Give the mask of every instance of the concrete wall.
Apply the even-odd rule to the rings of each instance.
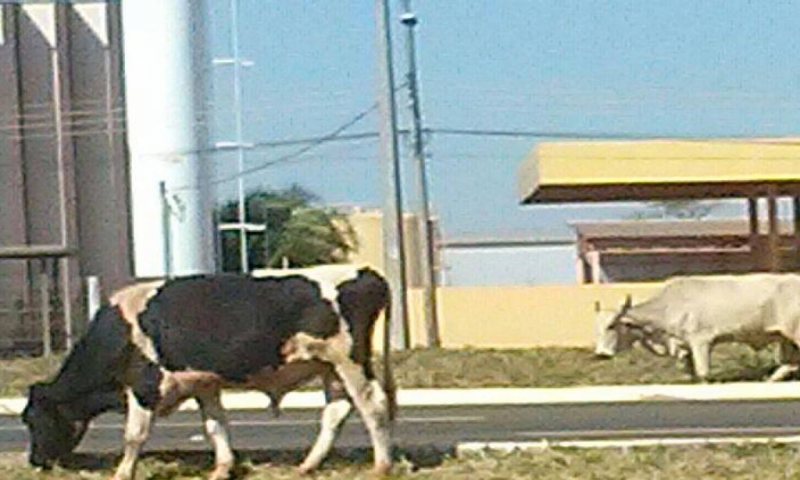
[[[130,282],[127,160],[123,132],[124,104],[121,93],[122,71],[119,0],[0,2],[0,160],[0,246],[60,246],[78,250],[78,254],[49,265],[55,308],[51,324],[58,335],[82,324],[82,282],[87,275],[98,275],[107,291]],[[27,309],[38,308],[39,261],[0,260],[0,338],[36,341],[40,324],[33,314],[24,319],[25,328],[19,328],[19,316],[6,310],[22,301]]]
[[[13,6],[0,4],[0,206],[0,246],[17,245],[26,243],[27,239],[25,215],[25,195],[20,132],[20,111],[18,85],[13,80],[18,70],[18,27]],[[0,262],[0,294],[17,291],[16,299],[0,300],[0,308],[11,306],[17,299],[22,300],[20,286],[27,283],[28,268],[24,262],[16,261]],[[0,336],[7,332],[8,324],[4,325],[0,316]]]

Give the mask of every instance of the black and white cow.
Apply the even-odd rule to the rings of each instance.
[[[97,314],[85,336],[79,341],[52,382],[32,384],[23,417],[31,435],[30,463],[48,468],[74,450],[93,416],[120,405],[121,395],[127,403],[124,455],[113,478],[117,480],[134,478],[137,458],[155,417],[169,415],[187,398],[196,398],[203,416],[205,431],[215,451],[215,467],[210,479],[227,478],[234,462],[225,415],[220,400],[220,390],[227,387],[252,388],[268,394],[276,408],[284,394],[314,377],[322,376],[327,402],[323,412],[320,435],[299,469],[303,474],[316,468],[328,453],[340,426],[355,406],[363,418],[373,444],[375,472],[386,473],[391,467],[390,423],[395,391],[388,377],[385,391],[376,381],[371,366],[371,341],[375,320],[383,310],[388,317],[389,291],[386,281],[373,270],[350,267],[349,274],[340,268],[333,281],[318,272],[305,276],[303,271],[260,278],[237,276],[200,276],[133,285],[117,292]]]

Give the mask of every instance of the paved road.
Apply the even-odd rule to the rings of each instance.
[[[539,440],[602,439],[712,436],[773,436],[800,435],[800,400],[786,401],[673,401],[638,403],[563,405],[404,408],[395,430],[396,442],[401,449],[433,448],[438,451],[451,452],[459,442],[513,441],[526,442]],[[268,413],[256,410],[231,412],[234,445],[238,450],[301,451],[309,447],[316,434],[319,412],[315,410],[288,410],[279,419],[272,419]],[[148,450],[207,450],[196,412],[180,412],[168,418],[160,420],[147,446]],[[121,443],[122,427],[120,415],[108,414],[96,419],[79,450],[86,452],[118,452]],[[16,417],[0,417],[0,451],[24,451],[26,442],[25,428]],[[346,425],[336,447],[362,449],[370,444],[358,417],[354,415]]]

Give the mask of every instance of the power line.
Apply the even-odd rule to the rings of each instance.
[[[258,172],[278,164],[289,162],[297,159],[307,152],[323,144],[338,140],[341,134],[345,131],[359,122],[368,115],[377,109],[377,102],[358,114],[329,133],[325,135],[306,141],[304,146],[295,151],[271,160],[262,163],[256,166],[241,170],[235,174],[217,178],[210,181],[209,185],[214,186]],[[171,191],[189,190],[196,188],[195,186],[188,185],[178,187],[170,188]],[[377,137],[377,133],[367,135]],[[359,138],[366,138],[363,133]],[[275,142],[269,142],[274,146]],[[212,151],[220,151],[216,149]]]
[[[235,175],[230,176],[217,179],[210,182],[211,185],[215,185],[254,173],[261,171],[276,164],[290,161],[319,146],[336,138],[343,132],[360,121],[369,114],[377,109],[377,104],[373,104],[371,107],[355,116],[328,134],[310,142],[294,152],[279,157],[256,166],[245,169]]]
[[[531,130],[503,130],[481,129],[433,128],[426,128],[424,133],[431,134],[462,136],[493,137],[528,138],[584,139],[635,140],[691,140],[695,141],[714,140],[760,140],[774,138],[767,134],[705,135],[663,135],[648,133],[579,131]],[[779,141],[762,142],[766,145],[779,144]],[[795,142],[787,141],[783,143],[798,144]]]

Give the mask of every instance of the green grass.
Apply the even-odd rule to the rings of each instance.
[[[529,387],[556,387],[600,385],[671,383],[690,383],[690,378],[674,359],[658,357],[640,349],[635,349],[608,360],[596,359],[590,349],[572,348],[541,348],[525,350],[484,350],[470,349],[460,350],[422,349],[394,353],[392,357],[397,384],[403,388]],[[762,380],[776,366],[774,353],[771,349],[755,352],[746,347],[730,344],[716,347],[712,358],[712,381]],[[62,357],[55,357],[50,361],[40,358],[0,360],[0,397],[24,394],[26,386],[32,382],[53,376],[59,365]],[[380,362],[376,360],[376,371],[381,372]]]
[[[798,451],[792,447],[773,445],[754,446],[716,446],[586,450],[557,448],[541,452],[528,452],[468,454],[459,458],[441,457],[421,467],[409,461],[399,461],[390,479],[440,480],[573,479],[610,480],[679,480],[684,479],[725,480],[800,479],[800,466],[797,461]],[[107,457],[94,466],[83,469],[56,469],[49,473],[38,473],[27,466],[21,454],[0,454],[0,478],[20,480],[92,480],[110,477],[113,469],[113,458]],[[142,461],[137,478],[155,480],[203,479],[210,465],[210,457],[206,455],[174,456],[148,456]],[[271,463],[244,458],[237,469],[236,478],[249,480],[300,479],[294,472],[295,458],[274,458]],[[365,480],[370,478],[368,461],[364,459],[347,459],[338,457],[323,465],[320,472],[310,478],[324,480]]]

